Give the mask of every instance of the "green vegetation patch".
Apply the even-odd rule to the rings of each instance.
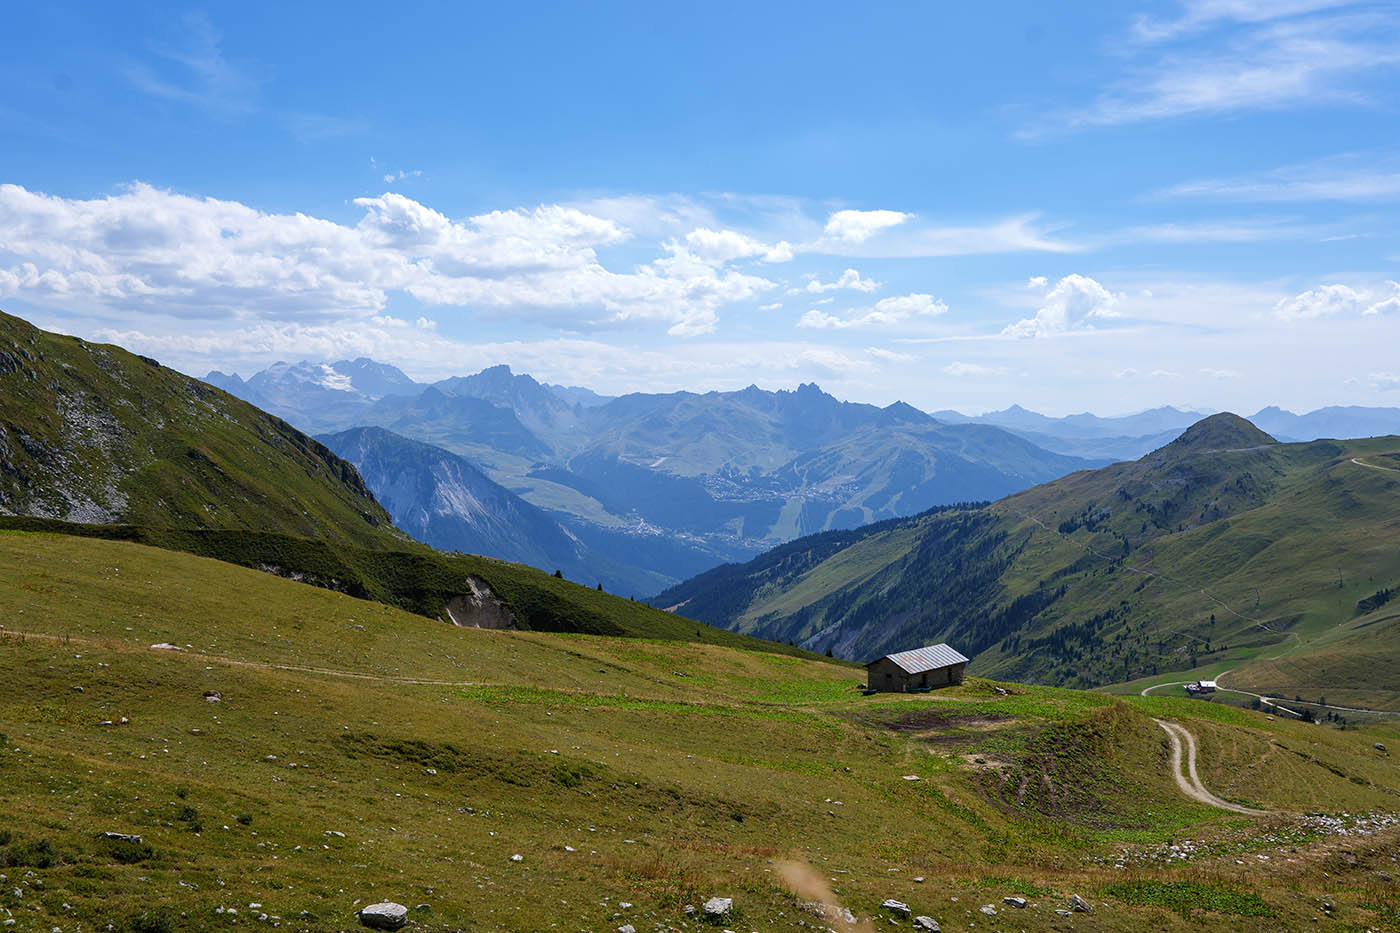
[[[1106,894],[1128,904],[1143,906],[1161,906],[1178,913],[1188,920],[1193,909],[1248,917],[1271,917],[1273,912],[1267,903],[1255,892],[1206,882],[1178,881],[1136,880],[1107,885],[1104,889]]]

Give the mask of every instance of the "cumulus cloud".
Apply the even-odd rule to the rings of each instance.
[[[848,210],[835,211],[829,216],[823,232],[828,239],[850,243],[862,243],[884,230],[904,223],[913,218],[912,214],[890,210]]]
[[[372,316],[385,309],[390,293],[405,293],[426,306],[459,306],[544,319],[567,329],[586,329],[638,321],[668,324],[670,333],[685,336],[712,331],[721,306],[752,298],[775,285],[763,278],[724,268],[722,259],[697,254],[687,244],[667,243],[654,261],[623,272],[604,267],[595,250],[629,240],[631,233],[616,221],[559,205],[494,211],[459,221],[393,192],[353,201],[366,213],[352,226],[298,214],[268,214],[235,202],[185,196],[138,183],[105,199],[79,200],[43,195],[15,185],[0,185],[0,293],[74,310],[135,310],[184,316],[322,320]]]
[[[830,314],[817,309],[808,310],[798,322],[798,327],[816,329],[841,329],[891,326],[906,323],[912,319],[933,317],[942,314],[948,310],[946,303],[927,294],[913,293],[907,295],[882,299],[870,307],[854,309],[842,315]]]
[[[817,294],[829,291],[848,289],[867,293],[876,291],[880,288],[882,283],[869,279],[862,278],[857,269],[847,268],[836,280],[828,283],[823,283],[817,278],[810,280],[805,287],[806,292]]]
[[[732,230],[716,230],[705,228],[698,228],[687,234],[685,240],[687,248],[695,255],[703,260],[719,264],[739,259],[760,258],[764,261],[773,263],[790,261],[794,257],[793,245],[783,240],[770,247],[753,238]]]
[[[1022,338],[1043,337],[1089,327],[1092,321],[1119,316],[1114,308],[1120,298],[1092,278],[1077,274],[1062,277],[1045,296],[1041,306],[1034,317],[1021,320],[1006,327],[1002,333],[1007,336]]]
[[[1388,281],[1377,287],[1356,287],[1340,284],[1324,285],[1281,300],[1273,308],[1275,317],[1288,321],[1346,315],[1372,315],[1400,312],[1400,283]]]

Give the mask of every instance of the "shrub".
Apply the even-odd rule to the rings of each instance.
[[[0,848],[0,867],[22,867],[49,868],[58,863],[59,857],[49,840],[43,839],[32,841],[10,841],[10,834],[7,832],[3,834],[6,840]]]
[[[253,815],[246,813],[237,816],[236,821],[242,825],[247,826],[253,822]]]
[[[98,841],[98,854],[121,864],[134,864],[152,858],[155,852],[149,844],[103,838]]]
[[[122,924],[121,928],[124,933],[174,933],[176,926],[175,922],[169,913],[163,910],[146,911],[128,916]]]

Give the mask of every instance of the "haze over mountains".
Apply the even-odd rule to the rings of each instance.
[[[504,489],[488,497],[507,511],[558,525],[551,559],[560,570],[581,560],[594,580],[645,596],[723,561],[746,558],[799,535],[910,514],[944,503],[992,499],[1097,462],[1051,452],[989,423],[947,425],[907,405],[874,406],[839,401],[809,383],[791,391],[685,392],[605,398],[582,389],[547,386],[502,366],[417,387],[386,366],[359,360],[330,364],[279,365],[245,380],[211,372],[209,380],[312,431],[335,432],[366,426],[384,428],[369,444],[324,438],[359,466],[400,524],[427,536],[427,543],[450,548],[496,547],[498,555],[537,560],[540,552],[509,548],[500,536],[482,536],[489,521],[461,513],[461,507],[482,508],[485,500],[459,494],[464,462]],[[391,488],[389,473],[369,466],[369,457],[388,457],[401,471],[416,456],[423,482]],[[443,473],[448,453],[464,460]]]

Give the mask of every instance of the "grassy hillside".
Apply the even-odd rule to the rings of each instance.
[[[395,528],[352,464],[278,419],[212,387],[120,349],[41,331],[14,317],[0,314],[0,527],[141,542],[252,567],[435,618],[448,618],[447,605],[472,593],[472,578],[485,581],[522,628],[690,640],[755,647],[751,640],[581,586],[517,563],[434,551]],[[765,648],[782,653],[802,653],[776,643]],[[586,562],[575,561],[569,572],[582,573]]]
[[[16,929],[214,930],[278,924],[285,930],[351,930],[357,906],[388,899],[411,906],[412,930],[715,929],[684,912],[715,894],[736,899],[729,929],[794,930],[823,925],[801,902],[822,898],[872,918],[890,896],[954,929],[1004,924],[1027,930],[1058,929],[1072,893],[1095,907],[1073,925],[1106,930],[1272,930],[1307,925],[1325,899],[1345,928],[1394,928],[1395,881],[1397,770],[1372,743],[1400,744],[1395,727],[1344,732],[1211,705],[1008,685],[1004,696],[983,680],[928,696],[858,697],[849,667],[715,646],[587,636],[463,629],[211,560],[119,541],[0,533],[0,817],[0,906]],[[1193,803],[1178,793],[1166,772],[1167,738],[1148,716],[1175,718],[1200,738],[1202,779],[1230,799],[1284,811],[1257,821]],[[140,834],[140,844],[101,841],[107,831]],[[797,884],[785,862],[809,866]],[[1015,894],[1029,899],[1023,910],[1002,903]]]
[[[0,512],[92,523],[122,523],[155,527],[271,531],[364,546],[401,545],[404,540],[351,465],[284,422],[224,392],[119,348],[42,331],[17,318],[0,312]]]
[[[443,553],[424,547],[399,551],[334,546],[324,541],[269,533],[190,530],[71,524],[36,518],[0,518],[0,532],[124,541],[183,552],[260,570],[361,599],[378,602],[435,620],[447,620],[449,601],[472,592],[472,580],[486,583],[491,595],[512,611],[515,626],[526,630],[583,633],[708,643],[795,656],[815,656],[799,648],[734,633],[553,576],[525,565],[473,555]]]
[[[658,600],[716,624],[860,658],[945,639],[975,658],[971,670],[995,676],[1086,686],[1212,666],[1219,670],[1285,654],[1299,659],[1311,649],[1341,651],[1378,644],[1375,627],[1352,641],[1337,640],[1358,615],[1358,604],[1400,581],[1400,437],[1279,445],[1235,415],[1213,416],[1140,461],[1070,475],[978,509],[941,512],[853,532],[838,549],[791,543],[780,561],[766,557],[713,571],[659,596]],[[1364,671],[1388,669],[1380,662],[1354,672],[1336,687],[1394,690],[1394,680],[1373,680]]]

